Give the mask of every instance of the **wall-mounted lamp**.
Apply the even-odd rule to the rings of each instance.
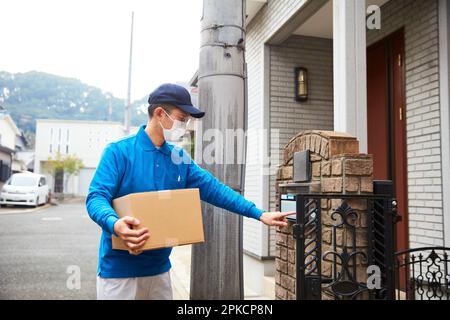
[[[308,99],[308,73],[307,69],[302,67],[297,67],[299,68],[295,68],[295,97],[296,101],[301,102],[307,101]]]

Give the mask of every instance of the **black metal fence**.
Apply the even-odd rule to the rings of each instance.
[[[422,248],[417,248],[395,253],[394,257],[395,275],[395,298],[399,300],[450,300],[450,276],[449,272],[450,262],[449,258],[450,248],[440,247],[426,247]]]

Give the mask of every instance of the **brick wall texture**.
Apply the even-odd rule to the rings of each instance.
[[[351,136],[332,132],[318,131],[304,131],[293,138],[286,147],[283,154],[283,163],[277,174],[276,190],[279,197],[279,185],[292,182],[293,171],[292,164],[293,154],[298,151],[311,150],[312,178],[310,185],[310,192],[317,192],[339,194],[371,194],[373,190],[373,158],[369,155],[359,154],[359,142]],[[296,299],[296,242],[293,235],[291,222],[288,227],[277,230],[276,237],[276,256],[275,291],[276,299],[287,300]],[[322,240],[320,244],[322,248],[322,254],[333,249],[332,242],[332,226],[341,222],[337,216],[331,216],[335,209],[341,205],[341,199],[321,200],[321,226]],[[359,216],[354,224],[356,228],[356,246],[355,250],[367,252],[367,222],[367,202],[359,200],[352,199],[347,202]],[[353,239],[351,232],[345,234],[342,228],[337,228],[336,233],[336,252],[342,252],[342,247],[346,241],[349,245]],[[332,255],[325,255],[321,261],[322,275],[326,277],[332,277]],[[366,270],[367,266],[362,260],[356,259],[356,280],[362,282],[367,280]],[[316,245],[313,234],[306,238],[305,243],[311,243],[305,251],[312,251]],[[333,295],[325,290],[321,293],[323,299],[333,299]],[[276,207],[279,211],[280,205],[278,200]],[[336,271],[340,271],[339,263]],[[308,267],[315,267],[314,263]]]
[[[273,165],[277,165],[282,157],[282,149],[292,136],[303,130],[315,129],[324,130],[333,130],[333,89],[332,40],[292,35],[284,44],[277,46],[269,46],[264,42],[303,5],[305,1],[269,0],[247,27],[247,48],[246,57],[248,65],[249,87],[249,128],[263,128],[264,126],[279,130],[279,140],[269,138],[269,149]],[[370,45],[403,27],[405,34],[406,95],[407,151],[408,195],[410,234],[410,246],[415,247],[431,245],[443,245],[443,232],[441,150],[439,84],[438,0],[391,0],[382,7],[381,30],[368,30],[366,43]],[[275,175],[270,176],[267,204],[262,187],[262,165],[255,161],[246,170],[246,195],[261,207],[273,210],[275,206]],[[307,103],[298,103],[294,101],[293,75],[295,66],[304,66],[309,69],[311,96]],[[244,243],[248,250],[257,250],[256,242],[260,235],[256,222],[246,220]],[[248,155],[255,155],[262,145],[257,137],[248,135]],[[271,230],[269,236],[269,255],[275,255],[275,230]],[[268,93],[268,109],[264,109],[264,100]],[[268,78],[268,84],[263,81]]]

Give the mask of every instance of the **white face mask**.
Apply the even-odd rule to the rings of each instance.
[[[162,126],[161,122],[159,122],[161,127],[163,130],[164,139],[167,141],[179,141],[181,137],[185,136],[186,130],[187,122],[183,122],[178,120],[173,119],[164,111],[168,117],[172,120],[173,123],[171,128],[167,129]]]

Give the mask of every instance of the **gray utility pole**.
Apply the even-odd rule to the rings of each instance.
[[[201,165],[213,174],[221,181],[237,191],[242,193],[244,173],[242,162],[237,162],[237,153],[243,155],[234,136],[228,138],[227,129],[236,132],[245,129],[245,75],[244,44],[245,0],[203,0],[203,15],[201,21],[201,38],[200,61],[198,77],[199,97],[199,106],[207,113],[202,121],[203,132],[209,129],[214,129],[222,134],[223,144],[216,145],[215,154],[219,155],[219,164],[202,161]],[[203,202],[202,206],[205,235],[205,243],[194,245],[192,251],[190,299],[243,299],[242,242],[242,217]],[[202,132],[198,132],[196,144],[196,157],[198,163],[209,143],[201,143]],[[224,161],[232,154],[235,161]]]
[[[130,130],[131,114],[131,84],[132,64],[133,42],[134,17],[134,12],[132,12],[131,19],[131,27],[130,48],[129,62],[128,79],[128,84],[127,97],[125,109],[124,120],[124,124],[126,132],[126,134],[129,134]]]

